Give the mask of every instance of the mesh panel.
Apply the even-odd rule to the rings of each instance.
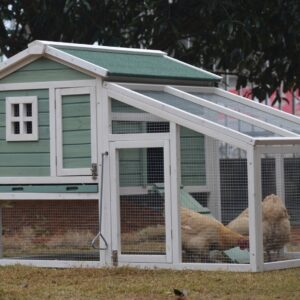
[[[145,133],[152,133],[169,132],[169,122],[162,119],[151,114],[145,112],[134,107],[121,102],[111,98],[112,123],[112,133],[115,134]]]
[[[262,210],[264,257],[265,262],[285,260],[293,258],[293,253],[300,251],[300,204],[299,200],[300,192],[299,186],[300,174],[300,158],[295,154],[290,154],[262,155],[261,159],[262,171],[262,191],[263,195]]]
[[[192,142],[182,137],[187,134],[185,129],[181,130],[181,149],[189,151],[187,160],[191,166],[196,166],[197,172],[203,176],[203,180],[195,180],[191,186],[182,185],[180,193],[181,215],[182,259],[183,262],[195,263],[249,263],[248,240],[248,221],[247,217],[248,195],[247,161],[246,154],[243,150],[199,134],[195,132],[190,131],[189,136],[199,137]],[[181,165],[183,165],[186,159],[184,151],[181,151]],[[242,213],[242,223],[235,220]],[[202,159],[204,159],[203,164],[198,164]],[[184,177],[182,173],[182,182],[184,181]]]
[[[99,228],[98,223],[98,200],[70,200],[66,201],[58,200],[47,200],[43,201],[19,201],[6,203],[1,201],[2,209],[2,255],[4,258],[35,259],[42,260],[46,259],[65,260],[99,260],[99,252],[91,247],[91,242],[98,232]]]
[[[164,154],[162,146],[161,147],[147,148],[123,149],[119,149],[119,169],[120,191],[120,219],[121,241],[121,253],[132,255],[159,255],[166,254],[165,235],[165,215]]]

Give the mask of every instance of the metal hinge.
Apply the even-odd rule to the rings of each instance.
[[[92,163],[91,172],[92,173],[92,177],[94,180],[97,179],[98,173],[98,168],[96,163]]]
[[[112,260],[113,266],[116,266],[114,267],[118,266],[118,251],[117,250],[113,250],[112,253]]]

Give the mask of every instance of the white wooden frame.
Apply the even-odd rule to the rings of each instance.
[[[161,263],[172,262],[172,249],[171,228],[171,224],[170,181],[170,163],[169,140],[138,140],[140,141],[133,140],[131,141],[119,141],[110,143],[110,163],[111,185],[111,219],[115,221],[112,224],[112,250],[118,252],[118,261],[126,263],[141,263],[154,262]],[[166,247],[166,255],[127,255],[121,254],[120,229],[119,184],[119,169],[118,150],[121,149],[144,148],[148,148],[151,147],[162,147],[164,150],[164,168],[165,190],[165,213]]]
[[[284,249],[284,255],[290,260],[270,262],[264,262],[263,238],[262,223],[262,207],[261,203],[262,195],[262,190],[260,178],[261,178],[261,159],[264,154],[276,154],[280,155],[287,154],[300,153],[300,147],[299,143],[289,145],[285,144],[281,145],[275,140],[272,144],[269,140],[269,143],[265,145],[259,145],[252,150],[249,151],[248,160],[248,180],[249,192],[248,190],[249,198],[249,221],[250,255],[250,260],[252,271],[256,272],[259,271],[267,271],[280,269],[300,267],[300,252],[289,252]],[[277,170],[278,176],[282,170]],[[282,168],[281,164],[275,168]],[[276,180],[276,185],[279,183]]]
[[[187,93],[192,92],[207,93],[214,94],[227,98],[231,100],[249,107],[251,107],[267,113],[271,115],[277,116],[284,119],[294,123],[300,125],[300,121],[299,117],[296,116],[273,108],[264,104],[255,102],[256,101],[249,101],[250,99],[237,95],[219,88],[215,87],[200,87],[182,86],[172,85],[174,88],[187,92]]]
[[[56,133],[57,143],[56,147],[57,155],[57,175],[60,176],[76,175],[74,176],[83,175],[91,175],[91,168],[63,168],[63,156],[62,147],[63,143],[62,136],[62,97],[66,95],[75,95],[90,94],[90,105],[91,127],[91,164],[96,163],[97,159],[96,128],[96,104],[95,89],[91,87],[82,87],[78,88],[62,88],[56,89]]]
[[[33,141],[38,140],[38,101],[37,96],[19,96],[17,97],[6,97],[6,141]],[[25,108],[24,110],[26,104],[31,104],[32,114],[31,116],[26,116],[25,113]],[[15,122],[18,122],[20,127],[20,133],[17,134],[13,132],[13,128],[12,124]],[[13,116],[13,112],[12,105],[19,105],[19,116]],[[31,122],[32,128],[32,132],[27,134],[25,127],[25,122]]]
[[[118,100],[165,119],[196,131],[224,141],[232,144],[243,149],[247,149],[247,146],[254,144],[255,139],[231,129],[217,124],[202,118],[183,111],[174,107],[162,103],[149,97],[143,95],[131,90],[117,84],[107,82],[103,84],[107,91],[108,96]]]
[[[299,136],[298,134],[274,125],[268,123],[231,109],[214,103],[197,96],[188,93],[189,89],[188,87],[181,87],[181,89],[176,88],[176,86],[162,85],[156,85],[134,84],[123,84],[121,85],[129,89],[140,90],[160,91],[171,94],[178,97],[200,105],[207,108],[237,119],[238,120],[246,122],[251,125],[259,127],[265,130],[267,130],[279,135],[280,136],[294,137]],[[197,88],[193,89],[191,86],[191,91],[200,91],[201,89],[205,91],[210,91],[212,92],[214,88]],[[244,102],[246,100],[241,96]],[[230,95],[231,93],[226,92]],[[225,128],[222,124],[221,126]],[[246,101],[251,102],[247,100]]]
[[[48,200],[88,200],[86,199],[93,200],[98,199],[98,193],[31,193],[22,192],[18,193],[0,193],[0,200],[41,200],[39,201]]]

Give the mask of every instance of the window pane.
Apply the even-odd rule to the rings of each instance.
[[[13,116],[18,117],[20,115],[19,104],[13,104]]]
[[[26,132],[27,134],[31,134],[32,132],[32,122],[25,122],[25,126]]]
[[[18,122],[13,122],[13,133],[16,134],[20,134],[20,123]]]
[[[30,103],[26,104],[25,105],[26,116],[32,116],[32,104]]]

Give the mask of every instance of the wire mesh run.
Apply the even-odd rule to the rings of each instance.
[[[142,255],[166,255],[165,204],[164,190],[165,186],[164,163],[164,154],[162,146],[161,147],[145,148],[123,149],[119,150],[120,212],[121,250],[121,254]]]
[[[249,222],[247,218],[243,219],[242,223],[234,221],[236,217],[245,210],[244,215],[247,215],[248,199],[248,190],[247,163],[246,154],[243,150],[222,142],[183,128],[181,131],[181,166],[184,166],[186,159],[186,148],[188,151],[188,161],[190,165],[197,166],[197,172],[202,176],[194,177],[194,181],[189,182],[191,185],[183,185],[180,191],[181,217],[182,261],[186,263],[249,263],[249,254],[248,250],[249,242],[248,232]],[[187,139],[183,137],[188,134],[191,138],[193,136],[194,140],[189,139],[189,143],[186,145]],[[185,171],[181,175],[182,183],[185,182]]]
[[[36,200],[32,201],[0,201],[2,221],[2,235],[0,243],[1,247],[1,257],[6,258],[44,260],[61,260],[84,261],[99,261],[99,251],[95,250],[91,245],[92,240],[97,234],[99,229],[98,204],[98,200],[47,200],[39,201]]]
[[[299,257],[300,251],[300,200],[299,202],[300,190],[299,186],[300,178],[300,160],[299,155],[295,153],[275,154],[270,154],[266,153],[261,156],[261,164],[263,165],[267,160],[271,171],[267,180],[262,181],[262,195],[263,193],[262,210],[263,238],[264,254],[264,261],[269,262],[287,260]],[[262,168],[262,177],[266,174],[263,167]]]
[[[169,132],[169,122],[165,121],[165,120],[146,112],[126,104],[114,99],[111,99],[111,104],[112,134],[131,134],[144,133],[158,133]]]

